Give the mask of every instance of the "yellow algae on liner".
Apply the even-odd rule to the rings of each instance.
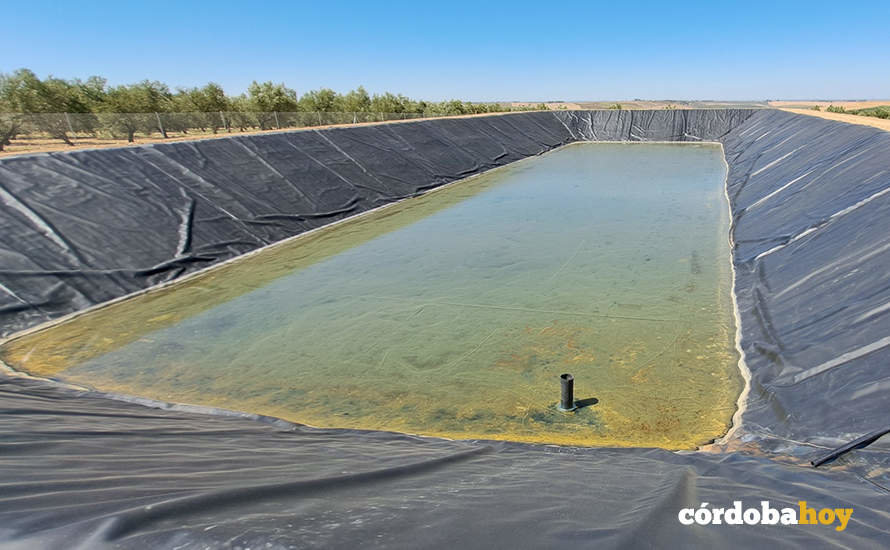
[[[0,350],[0,359],[15,368],[103,390],[267,414],[317,426],[389,430],[457,438],[482,438],[578,445],[658,446],[673,449],[692,448],[720,436],[728,429],[741,387],[730,291],[729,224],[723,187],[725,168],[719,146],[707,144],[586,144],[572,145],[296,239],[174,285],[108,306],[8,342]],[[568,415],[557,410],[559,373],[572,372],[581,409]]]

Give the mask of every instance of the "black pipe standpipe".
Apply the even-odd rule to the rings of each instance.
[[[577,408],[575,402],[573,394],[574,377],[570,374],[566,373],[561,375],[560,374],[561,390],[561,399],[558,408],[560,411],[567,412],[573,411]]]

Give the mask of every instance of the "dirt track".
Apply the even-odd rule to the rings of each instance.
[[[872,117],[852,114],[836,113],[821,111],[816,111],[809,109],[801,109],[783,108],[782,110],[795,113],[819,117],[827,119],[856,124],[875,127],[886,131],[890,131],[890,119],[881,119],[876,117]],[[885,105],[889,103],[881,103]]]

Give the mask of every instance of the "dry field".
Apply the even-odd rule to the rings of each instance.
[[[828,112],[823,109],[831,105],[849,110],[860,109],[890,105],[890,100],[870,100],[866,101],[769,101],[770,106],[791,112],[832,120],[874,127],[890,132],[890,119],[883,119],[875,117],[843,113]],[[824,110],[818,111],[812,110],[812,106],[818,106]]]
[[[745,102],[741,101],[709,101],[687,100],[648,100],[634,99],[636,100],[614,101],[578,102],[582,109],[606,109],[616,104],[620,104],[623,109],[630,109],[634,110],[647,109],[698,109],[721,108],[763,108],[767,106],[765,102],[749,101]]]
[[[890,105],[890,99],[885,100],[859,100],[847,101],[843,100],[833,101],[770,101],[769,105],[773,107],[788,109],[808,109],[814,106],[818,106],[823,109],[829,106],[841,107],[847,110],[851,110],[875,107],[877,106]]]
[[[794,113],[820,117],[826,119],[874,127],[890,132],[890,119],[883,119],[875,117],[840,113],[834,113],[822,111],[815,111],[807,109],[795,109],[788,108],[782,109]]]
[[[638,110],[643,109],[666,109],[670,108],[679,109],[725,108],[766,107],[766,103],[760,102],[728,102],[706,101],[654,100],[636,100],[557,102],[544,102],[548,109],[553,110],[609,109],[619,104],[622,109]],[[511,107],[534,107],[540,105],[540,102],[512,102]]]

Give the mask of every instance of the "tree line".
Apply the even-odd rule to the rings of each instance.
[[[848,110],[841,106],[828,105],[826,111],[835,113],[850,114],[875,117],[885,119],[890,119],[890,105]]]
[[[72,135],[83,133],[94,135],[103,132],[133,142],[136,133],[160,133],[164,138],[171,131],[184,133],[197,129],[204,131],[266,129],[425,116],[461,115],[547,108],[543,105],[516,108],[498,103],[478,103],[456,100],[433,102],[412,99],[400,94],[386,93],[370,95],[362,86],[344,94],[325,88],[309,91],[299,96],[296,91],[280,83],[253,81],[245,94],[228,96],[220,85],[212,82],[204,86],[172,89],[163,82],[146,80],[134,84],[109,86],[106,79],[98,76],[68,80],[50,76],[42,79],[29,69],[19,69],[10,74],[0,73],[0,151],[19,135],[38,131],[70,144]]]

